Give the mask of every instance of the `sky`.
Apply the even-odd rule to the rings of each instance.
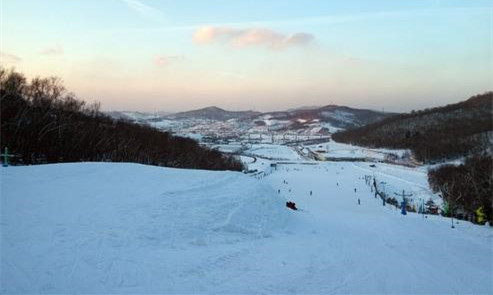
[[[215,105],[230,110],[273,111],[303,106],[344,105],[352,107],[404,112],[457,102],[493,89],[493,0],[315,0],[305,1],[283,0],[248,1],[242,0],[0,0],[0,66],[21,71],[29,78],[55,76],[62,78],[67,89],[88,102],[100,101],[104,110],[120,110],[176,112]]]

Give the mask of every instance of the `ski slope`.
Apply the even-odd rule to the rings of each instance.
[[[368,148],[341,143],[333,141],[323,143],[311,145],[309,145],[306,147],[313,151],[320,151],[325,157],[336,158],[364,158],[376,160],[384,160],[386,156],[390,155],[398,157],[401,157],[409,151],[400,149],[400,150],[370,148]]]
[[[462,221],[454,229],[450,229],[450,219],[434,216],[424,217],[418,214],[401,215],[400,211],[390,206],[383,207],[380,199],[375,199],[363,178],[367,171],[362,170],[363,163],[356,165],[352,163],[335,162],[316,165],[280,165],[277,171],[262,180],[281,190],[281,196],[296,202],[301,211],[293,235],[299,237],[290,248],[297,261],[304,261],[299,273],[285,273],[287,286],[281,289],[279,293],[290,293],[293,289],[295,293],[394,294],[491,294],[493,288],[491,279],[493,272],[493,232],[491,227],[478,226]],[[395,175],[387,180],[397,187],[401,183],[409,184],[414,180],[418,186],[421,180],[411,172],[402,179]],[[381,169],[389,176],[389,169]],[[402,167],[393,167],[397,170]]]
[[[460,222],[451,230],[450,219],[432,216],[425,219],[419,214],[401,215],[398,210],[383,206],[372,194],[362,178],[368,172],[367,163],[325,162],[311,164],[281,164],[268,175],[258,180],[241,173],[173,169],[122,163],[84,163],[1,168],[1,211],[0,294],[36,293],[161,294],[180,293],[303,294],[491,294],[493,290],[491,277],[493,272],[493,230],[489,227]],[[423,171],[380,164],[374,169],[391,185],[423,188]],[[285,200],[294,200],[301,211],[291,211],[285,207]]]
[[[24,293],[100,293],[191,293],[233,290],[226,284],[229,278],[239,278],[245,269],[234,261],[255,250],[251,245],[265,241],[285,226],[291,216],[284,206],[284,202],[270,187],[240,173],[199,171],[162,168],[132,164],[107,164],[83,163],[1,168],[1,279],[0,290],[1,294]],[[255,265],[243,265],[252,269]]]
[[[287,146],[282,145],[264,144],[252,144],[250,148],[246,150],[248,154],[270,159],[279,160],[300,160],[302,159],[299,154],[294,151],[294,150]]]

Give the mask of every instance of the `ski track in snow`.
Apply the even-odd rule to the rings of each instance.
[[[417,214],[401,215],[397,209],[383,206],[372,194],[362,178],[367,173],[383,177],[393,189],[409,189],[424,195],[431,194],[426,186],[426,174],[422,170],[382,164],[370,169],[367,163],[323,162],[316,165],[286,164],[259,180],[239,173],[173,169],[131,164],[106,164],[90,163],[0,168],[2,185],[0,227],[1,238],[0,294],[43,293],[101,293],[124,294],[160,293],[325,294],[484,294],[493,293],[491,276],[493,272],[492,228],[461,222],[452,231],[449,219],[433,216],[426,219]],[[294,200],[301,211],[296,212],[285,208],[285,200]],[[279,154],[273,146],[263,150]],[[281,154],[290,155],[283,146]]]

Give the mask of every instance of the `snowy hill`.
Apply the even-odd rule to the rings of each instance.
[[[217,107],[213,106],[196,110],[184,112],[177,113],[166,116],[167,119],[173,119],[177,120],[184,119],[200,119],[221,121],[225,121],[231,119],[246,119],[258,116],[261,113],[252,111],[227,111]]]
[[[264,116],[268,116],[270,120],[287,120],[292,123],[284,127],[289,130],[292,130],[308,128],[318,123],[323,123],[330,124],[330,126],[343,129],[362,126],[371,123],[393,116],[395,113],[388,113],[364,109],[357,109],[344,106],[330,105],[321,107],[304,109],[304,108],[281,112],[273,112],[264,114]]]
[[[1,252],[0,293],[68,293],[72,294],[173,293],[311,294],[424,294],[491,294],[493,290],[492,280],[493,234],[492,228],[461,222],[451,229],[449,219],[436,216],[405,215],[374,198],[361,176],[374,173],[391,187],[427,193],[426,172],[409,168],[380,164],[371,169],[366,162],[303,162],[278,165],[269,175],[259,179],[235,172],[218,172],[173,169],[132,164],[84,163],[0,168],[1,178]],[[301,211],[291,211],[285,207],[285,200],[294,200]],[[268,168],[270,161],[257,160],[251,165]],[[264,147],[261,153],[276,156],[281,153]]]

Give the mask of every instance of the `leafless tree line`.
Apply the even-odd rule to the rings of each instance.
[[[28,82],[24,75],[15,71],[0,68],[1,145],[2,151],[6,146],[15,157],[11,160],[23,164],[31,164],[65,162],[92,161],[133,162],[162,166],[218,170],[243,170],[243,165],[238,159],[201,146],[195,140],[174,136],[165,132],[161,132],[151,127],[113,119],[101,113],[99,103],[87,104],[65,89],[60,78],[35,78]]]
[[[439,192],[447,203],[448,210],[447,214],[462,219],[482,223],[478,218],[479,209],[485,216],[485,221],[490,221],[493,225],[493,156],[489,153],[482,154],[477,154],[467,158],[463,164],[459,165],[444,165],[428,171],[428,179],[430,186],[434,192]]]

